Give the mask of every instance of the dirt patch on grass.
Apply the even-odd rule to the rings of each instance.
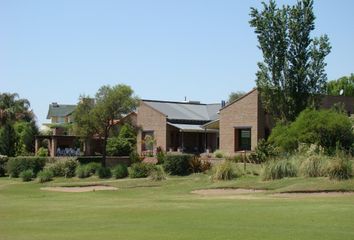
[[[193,194],[196,194],[206,196],[227,196],[238,195],[249,194],[265,192],[265,190],[247,189],[230,189],[226,188],[224,189],[204,189],[192,191]]]
[[[272,194],[270,195],[276,197],[289,198],[299,198],[318,197],[338,197],[354,195],[354,192],[349,192],[331,191],[324,191],[320,192],[296,192],[278,193]]]
[[[113,191],[118,189],[116,187],[100,185],[96,185],[98,186],[84,186],[66,187],[44,187],[40,189],[43,190],[48,191],[63,192],[85,192],[104,191]]]

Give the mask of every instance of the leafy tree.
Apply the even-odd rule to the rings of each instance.
[[[354,74],[349,75],[351,76],[346,76],[342,77],[337,80],[333,80],[328,82],[327,85],[327,94],[330,95],[335,96],[340,95],[340,91],[343,90],[343,96],[349,96],[354,97]]]
[[[0,155],[6,155],[11,157],[15,156],[16,152],[16,150],[17,136],[12,124],[8,123],[7,123],[1,127],[0,130]]]
[[[120,119],[126,114],[128,114],[136,108],[138,100],[133,91],[128,85],[120,84],[112,87],[107,85],[100,88],[96,94],[94,101],[94,103],[88,103],[84,101],[79,102],[77,110],[75,114],[76,130],[80,133],[87,137],[89,137],[96,134],[103,138],[103,146],[102,151],[103,155],[102,160],[102,165],[104,166],[107,153],[106,149],[108,137],[111,129],[112,129],[115,120]]]
[[[10,156],[27,152],[32,152],[34,149],[34,135],[38,133],[38,130],[35,124],[33,112],[30,109],[30,102],[26,99],[20,99],[18,94],[14,93],[0,93],[0,153]]]
[[[128,156],[133,152],[136,145],[136,134],[133,127],[132,126],[128,124],[124,124],[120,129],[118,136],[116,137],[109,138],[107,142],[107,151],[108,155],[113,156]]]
[[[38,133],[38,129],[35,123],[36,122],[27,122],[22,121],[14,123],[14,127],[18,139],[16,151],[16,155],[22,155],[26,154],[30,152],[34,152],[35,144],[35,137]]]
[[[237,92],[232,92],[230,93],[228,101],[229,103],[232,102],[241,97],[246,94],[244,93],[246,92],[240,91],[235,91]]]
[[[324,69],[326,65],[324,61],[326,56],[330,53],[330,46],[328,37],[325,35],[318,38],[312,38],[311,33],[315,28],[315,16],[313,12],[313,0],[300,0],[293,6],[284,6],[280,8],[276,5],[275,1],[272,0],[267,4],[263,2],[263,8],[260,12],[256,8],[251,8],[251,15],[250,25],[254,28],[258,38],[259,46],[263,54],[263,62],[258,63],[259,70],[256,74],[257,78],[256,83],[261,95],[262,101],[267,111],[276,118],[286,121],[293,121],[299,113],[307,107],[318,104],[318,95],[325,92],[325,86],[327,77]]]

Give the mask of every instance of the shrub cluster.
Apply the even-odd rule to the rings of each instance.
[[[45,169],[41,171],[37,174],[37,179],[39,183],[42,183],[50,181],[53,179],[53,175],[52,171],[48,169]]]
[[[70,178],[75,176],[76,169],[78,165],[78,161],[75,160],[70,158],[62,161],[57,161],[51,164],[49,164],[45,167],[49,170],[52,171],[54,177],[61,177]]]
[[[34,175],[35,176],[36,176],[38,172],[42,170],[45,166],[46,158],[40,157],[12,157],[11,159],[10,157],[7,163],[7,171],[10,177],[19,177],[19,174],[24,171],[28,170],[32,170]]]
[[[107,178],[111,178],[112,177],[112,173],[110,168],[101,166],[97,171],[97,174],[99,178],[103,179]]]
[[[343,180],[348,179],[352,177],[352,166],[351,162],[347,159],[337,157],[331,160],[332,161],[327,162],[327,173],[330,179]]]
[[[216,150],[213,154],[215,158],[224,158],[224,153],[220,150]]]
[[[25,170],[20,173],[19,176],[22,180],[22,181],[26,182],[31,181],[34,176],[33,170],[29,169],[27,170]]]
[[[136,163],[132,164],[130,168],[128,169],[129,177],[132,178],[143,178],[148,177],[153,169],[157,167],[153,164],[140,162],[141,163]]]
[[[119,164],[113,168],[112,171],[113,176],[117,179],[124,178],[128,176],[128,169],[126,165],[124,164]]]
[[[272,132],[268,140],[273,143],[283,151],[288,152],[294,152],[298,147],[300,143],[315,144],[323,148],[328,154],[333,154],[338,147],[349,151],[352,146],[354,139],[354,134],[352,130],[352,124],[350,119],[345,114],[339,113],[333,110],[316,110],[306,109],[300,114],[294,122],[289,125],[278,123]]]
[[[193,155],[187,154],[179,154],[177,155],[167,154],[163,165],[165,171],[170,174],[173,175],[177,175],[181,176],[190,174],[191,173],[190,162],[193,157]]]

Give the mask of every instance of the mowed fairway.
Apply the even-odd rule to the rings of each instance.
[[[100,182],[120,189],[113,191],[100,191],[81,193],[73,193],[51,192],[40,190],[42,186],[55,186],[69,184],[80,184],[91,181],[100,181],[95,178],[83,180],[75,179],[71,180],[61,179],[43,185],[34,182],[24,183],[17,179],[0,178],[0,239],[24,239],[28,240],[35,239],[152,239],[277,239],[354,239],[354,195],[335,197],[281,198],[265,193],[258,193],[247,195],[242,199],[235,197],[215,197],[201,196],[189,193],[193,190],[213,187],[249,185],[274,189],[296,189],[296,186],[304,186],[308,180],[313,186],[321,185],[318,182],[325,181],[331,184],[330,180],[309,180],[305,179],[295,180],[290,179],[271,183],[261,183],[257,177],[253,177],[224,183],[211,183],[207,175],[200,175],[171,178],[162,182],[154,182],[146,179],[130,180],[113,180]],[[344,183],[332,183],[332,188],[339,185],[353,187],[353,179]]]

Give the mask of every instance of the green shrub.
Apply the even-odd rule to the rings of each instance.
[[[129,140],[125,138],[118,136],[119,137],[109,138],[109,140],[108,138],[106,150],[107,148],[107,154],[110,156],[129,156],[133,150],[133,146]]]
[[[155,166],[150,172],[149,177],[151,180],[156,181],[161,181],[166,179],[166,175],[163,170],[161,166]]]
[[[325,176],[324,165],[325,159],[324,161],[324,156],[318,155],[309,155],[305,160],[301,162],[300,167],[300,174],[306,177],[320,177]]]
[[[129,156],[131,163],[136,163],[141,161],[139,154],[138,155],[137,151],[132,151]]]
[[[61,161],[57,161],[51,164],[49,164],[47,168],[52,172],[54,177],[63,177],[70,178],[75,176],[76,168],[78,165],[78,161],[77,161],[74,159],[68,159]]]
[[[158,162],[158,164],[163,164],[165,159],[165,154],[160,147],[158,147],[156,155],[156,158]]]
[[[220,150],[216,150],[213,154],[215,158],[224,158],[224,153]]]
[[[230,161],[223,161],[223,162],[218,164],[213,167],[213,171],[212,178],[214,180],[230,180],[237,176],[234,170]]]
[[[348,159],[336,157],[337,158],[331,159],[331,160],[327,162],[326,171],[330,179],[343,180],[348,179],[352,177],[352,165],[351,163]]]
[[[47,148],[41,147],[40,147],[37,152],[36,155],[40,157],[47,157],[49,155],[48,150]]]
[[[344,150],[349,151],[354,140],[354,134],[352,130],[352,124],[350,119],[345,114],[339,113],[333,110],[315,110],[307,109],[300,113],[300,114],[294,122],[289,125],[278,124],[273,130],[269,138],[269,141],[282,150],[286,152],[292,152],[298,149],[299,143],[315,144],[323,148],[327,152],[325,153],[333,154],[338,147],[338,146]]]
[[[251,154],[248,158],[254,162],[257,163],[262,163],[269,159],[269,158],[273,158],[278,155],[277,154],[277,153],[274,146],[270,143],[266,141],[263,139],[261,139],[257,144],[256,149],[255,147],[255,152]]]
[[[111,168],[101,166],[98,170],[97,173],[98,177],[102,179],[109,178],[113,177],[112,176],[112,173],[110,169]]]
[[[87,168],[87,165],[79,165],[76,169],[76,176],[79,178],[86,178],[91,176],[91,173],[89,168]]]
[[[6,156],[0,155],[0,177],[4,176],[6,171],[6,165],[8,161],[8,157]]]
[[[42,183],[50,181],[53,179],[53,175],[52,171],[48,169],[45,169],[41,171],[37,174],[37,181],[40,183]]]
[[[41,171],[45,165],[46,159],[47,158],[37,157],[14,157],[9,159],[7,163],[7,171],[10,177],[18,177],[21,172],[27,170],[32,170],[35,176],[39,171]]]
[[[26,170],[25,170],[20,173],[19,176],[22,180],[24,182],[26,182],[31,181],[34,175],[33,171],[30,169]]]
[[[164,170],[172,175],[177,175],[181,176],[190,174],[191,173],[190,164],[190,160],[192,159],[193,155],[188,154],[184,154],[172,155],[168,154],[165,158],[164,165],[163,163]]]
[[[150,173],[155,166],[155,165],[149,163],[145,163],[141,162],[140,163],[136,163],[132,164],[130,168],[128,168],[129,177],[132,178],[144,178],[149,176],[150,174]]]
[[[87,172],[91,175],[98,174],[98,171],[101,167],[102,166],[101,163],[94,162],[90,162],[90,163],[84,165],[84,168],[85,166]]]
[[[115,166],[112,171],[113,176],[117,179],[124,178],[128,176],[128,169],[126,165],[124,164],[119,164]]]
[[[268,180],[281,179],[287,177],[296,177],[297,175],[297,169],[295,165],[291,160],[286,159],[284,160],[271,160],[267,162],[266,163],[263,168],[262,175],[263,180]]]

